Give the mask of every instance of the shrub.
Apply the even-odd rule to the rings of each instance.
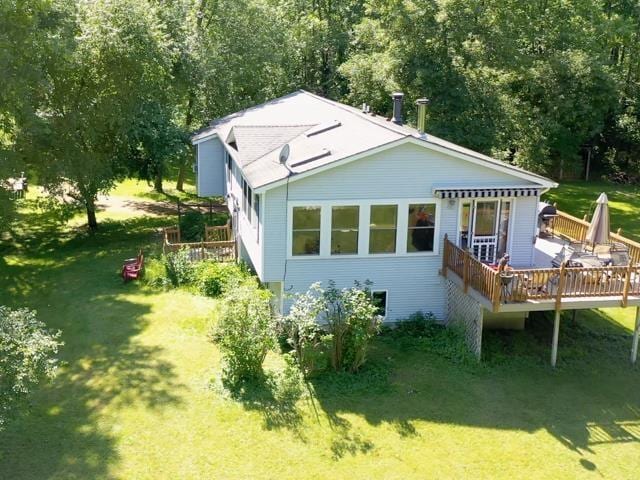
[[[338,290],[333,282],[329,282],[329,286],[323,295],[324,299],[324,307],[323,316],[332,339],[331,364],[336,371],[345,369],[351,372],[357,371],[366,361],[366,354],[371,340],[379,330],[381,319],[377,313],[378,309],[373,300],[367,286],[363,287],[357,283],[354,287]]]
[[[331,281],[325,291],[317,284],[313,284],[306,293],[297,295],[288,315],[282,321],[283,329],[286,333],[288,342],[302,371],[307,375],[324,368],[328,364],[327,357],[335,371],[347,370],[355,373],[365,362],[369,344],[379,329],[381,318],[376,314],[377,309],[371,297],[369,289],[357,283],[354,287],[338,290]],[[325,325],[320,326],[317,321],[324,321]]]
[[[31,388],[45,378],[51,378],[56,374],[57,362],[55,355],[62,344],[59,340],[60,332],[53,333],[46,330],[44,323],[37,320],[35,312],[27,309],[12,310],[4,306],[0,306],[0,429],[19,401],[27,396],[30,392]]]
[[[396,328],[390,329],[385,333],[396,341],[400,341],[407,348],[413,348],[417,347],[434,353],[457,363],[468,364],[476,364],[476,359],[467,346],[463,327],[454,322],[447,325],[437,322],[435,316],[431,313],[416,312],[407,319],[399,322]]]
[[[180,217],[179,225],[180,229],[181,241],[186,242],[194,242],[203,240],[206,222],[206,216],[196,211],[188,211]]]
[[[229,218],[227,213],[216,213],[210,216],[207,214],[202,214],[196,211],[188,211],[180,217],[179,224],[181,236],[181,240],[184,242],[196,242],[204,239],[206,225],[215,226],[225,225]]]
[[[243,284],[250,284],[257,285],[255,278],[249,271],[245,264],[227,263],[218,263],[209,261],[205,261],[196,265],[194,275],[194,281],[199,293],[206,296],[217,297]]]
[[[173,286],[180,286],[190,284],[194,278],[195,268],[193,263],[190,258],[190,251],[186,248],[167,254],[165,258],[166,275]]]
[[[323,291],[318,283],[314,283],[306,293],[296,294],[288,315],[282,319],[281,323],[283,332],[286,338],[287,345],[292,349],[292,353],[300,369],[304,375],[309,376],[326,368],[328,364],[328,352],[331,341],[331,337],[322,330],[317,321],[319,315],[323,308]]]
[[[171,282],[167,275],[167,268],[165,256],[160,258],[154,258],[150,259],[145,262],[145,274],[143,278],[144,283],[150,286],[160,288],[166,288],[170,286]]]
[[[412,336],[413,337],[423,337],[432,335],[435,329],[441,328],[441,326],[437,324],[435,315],[431,312],[425,313],[418,311],[405,320],[398,323],[395,330],[396,334]]]
[[[270,300],[271,296],[270,292],[253,286],[244,285],[227,293],[220,311],[219,320],[212,334],[212,339],[219,347],[223,356],[224,366],[223,375],[225,380],[233,384],[243,380],[255,379],[261,375],[263,362],[268,350],[275,346],[275,339],[273,330]]]

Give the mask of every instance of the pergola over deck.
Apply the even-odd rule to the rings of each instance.
[[[618,233],[611,233],[612,240],[628,247],[630,262],[625,266],[575,267],[546,268],[541,267],[520,269],[516,268],[502,273],[476,259],[471,253],[460,248],[445,237],[443,254],[442,275],[457,285],[487,310],[493,312],[555,311],[554,329],[551,360],[553,366],[556,362],[560,314],[561,310],[569,310],[614,307],[640,306],[640,244],[624,237]],[[559,211],[553,226],[554,233],[572,241],[583,241],[590,223]],[[563,247],[560,241],[538,239],[536,246],[536,258],[550,266],[549,260]],[[640,330],[640,308],[637,308],[632,346],[631,361],[636,362]]]

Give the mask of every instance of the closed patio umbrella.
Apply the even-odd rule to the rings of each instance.
[[[593,245],[609,243],[610,223],[609,218],[608,199],[606,193],[601,193],[596,203],[596,207],[593,214],[590,224],[585,237],[585,241]]]

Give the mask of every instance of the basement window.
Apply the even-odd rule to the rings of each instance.
[[[380,290],[378,291],[372,291],[371,295],[373,303],[377,308],[376,314],[386,319],[387,313],[387,302],[388,292],[385,290]]]

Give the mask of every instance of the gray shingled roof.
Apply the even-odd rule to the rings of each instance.
[[[498,165],[533,177],[534,181],[539,180],[541,185],[553,185],[550,180],[504,163],[429,134],[420,134],[417,130],[390,122],[383,117],[364,114],[358,109],[300,90],[287,95],[216,120],[192,137],[193,143],[216,134],[224,142],[234,138],[239,150],[229,149],[236,162],[240,164],[244,175],[253,188],[259,188],[295,175],[395,142],[411,138],[486,162],[490,166]],[[280,163],[279,154],[284,144],[289,144],[290,154],[286,166]]]
[[[233,137],[238,148],[238,156],[242,167],[245,166],[277,148],[281,147],[301,134],[316,125],[238,125],[233,127],[229,135],[229,138]]]

